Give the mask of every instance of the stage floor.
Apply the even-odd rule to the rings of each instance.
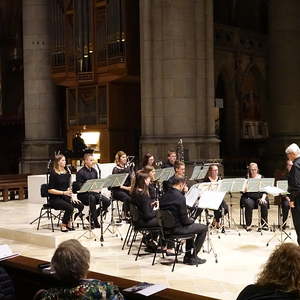
[[[171,273],[171,266],[163,262],[172,262],[172,256],[164,260],[158,255],[156,264],[152,266],[152,254],[146,254],[135,261],[135,254],[137,250],[138,242],[134,244],[131,254],[127,256],[127,250],[121,250],[122,244],[120,238],[108,232],[105,233],[103,247],[99,243],[100,230],[93,230],[98,240],[88,239],[84,236],[79,239],[91,252],[91,270],[129,279],[164,284],[171,288],[221,299],[235,299],[240,291],[247,285],[253,282],[257,274],[275,246],[279,244],[279,238],[274,239],[267,248],[266,244],[274,233],[264,231],[262,236],[254,227],[251,233],[239,228],[240,237],[236,230],[229,229],[223,234],[212,233],[211,237],[218,259],[216,264],[213,253],[199,253],[201,257],[207,259],[206,263],[198,267],[185,265],[181,263],[176,264],[175,271]],[[49,229],[49,223],[46,219],[42,220],[43,227],[37,232],[36,228],[37,224],[30,225],[29,223],[38,216],[41,205],[28,200],[0,202],[0,244],[8,244],[16,252],[22,255],[38,259],[50,260],[56,246],[62,241],[71,238],[78,238],[82,235],[83,231],[79,229],[73,232],[63,233],[56,229],[54,233]],[[277,223],[277,207],[271,206],[269,213],[270,224]],[[239,224],[239,206],[236,198],[233,213],[235,220]],[[126,223],[119,227],[124,238],[128,227]],[[295,230],[291,230],[292,242],[296,242]],[[253,224],[257,224],[257,211],[253,215]],[[207,242],[203,247],[207,249]],[[182,256],[178,259],[182,263]],[[105,219],[108,223],[109,218]]]

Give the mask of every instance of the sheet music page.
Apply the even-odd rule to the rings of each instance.
[[[247,180],[247,183],[246,192],[259,192],[260,190],[260,185],[261,179],[255,178],[251,178]]]
[[[260,189],[261,191],[264,187],[273,186],[274,186],[275,178],[262,178],[260,184]]]
[[[198,176],[197,179],[198,180],[204,179],[208,171],[209,167],[210,166],[204,166],[200,171]]]
[[[231,192],[231,189],[234,181],[232,179],[230,180],[222,180],[219,184],[217,191],[220,192]]]
[[[193,180],[197,179],[199,172],[200,174],[201,166],[195,166],[193,170],[192,174],[189,180]]]
[[[206,209],[204,208],[216,210],[219,209],[220,206],[223,200],[226,193],[225,192],[209,191],[204,191],[201,195],[201,197],[199,201],[198,207],[201,208]]]
[[[8,259],[14,257],[19,255],[17,254],[12,252],[11,248],[6,244],[2,244],[4,245],[0,245],[0,261],[3,260]]]
[[[205,183],[201,183],[198,185],[198,189],[200,189],[202,191],[208,191],[210,189],[211,183],[209,182],[203,182]]]
[[[232,186],[231,191],[233,193],[237,193],[244,192],[245,190],[247,180],[244,178],[235,178]]]
[[[200,195],[201,192],[195,185],[191,187],[189,191],[185,194],[186,201],[186,205],[190,207],[193,207],[194,204]]]
[[[285,195],[289,194],[288,192],[283,190],[283,189],[277,187],[271,186],[267,186],[263,188],[262,191],[267,193],[268,194],[275,196],[281,195]]]
[[[276,184],[277,187],[285,191],[286,193],[288,189],[288,181],[286,180],[278,180]]]

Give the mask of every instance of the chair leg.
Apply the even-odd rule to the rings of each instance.
[[[163,249],[162,251],[163,246],[162,244],[162,240],[159,234],[158,236],[158,240],[159,242],[157,247],[156,248],[153,259],[152,264],[153,266],[155,263],[155,261],[157,253],[158,246],[160,246],[161,252],[163,256],[164,259]]]
[[[54,232],[53,218],[52,215],[51,208],[50,210],[50,214],[49,212],[51,223],[52,232]]]
[[[38,223],[37,230],[39,230],[40,225],[40,221],[44,214],[42,214],[43,207],[42,209],[41,207],[40,214],[40,215],[38,219]]]
[[[172,269],[172,273],[174,270],[177,259],[178,254],[180,247],[180,242],[176,241],[175,244],[176,242],[175,253],[175,257]]]
[[[128,254],[129,256],[133,243],[135,240],[137,233],[137,231],[134,231],[134,234],[132,239],[131,242],[130,246],[128,250]]]
[[[129,234],[131,230],[132,225],[130,224],[127,231],[125,238],[123,243],[122,250],[124,250],[124,248],[128,238],[129,238]]]
[[[135,260],[136,262],[139,255],[141,247],[143,242],[142,243],[144,235],[144,234],[143,232],[142,237],[141,242],[140,242],[137,254],[136,255]]]
[[[130,243],[130,239],[132,235],[134,228],[133,230],[133,226],[131,226],[131,228],[127,241],[127,245],[128,247]]]

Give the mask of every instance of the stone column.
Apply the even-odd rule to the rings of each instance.
[[[50,41],[49,34],[49,0],[23,0],[23,34],[24,66],[24,103],[25,125],[25,138],[22,151],[22,173],[38,174],[45,173],[48,159],[58,149],[61,142],[59,138],[58,111],[56,96],[56,90],[51,78],[51,74],[49,58]]]
[[[299,53],[300,45],[300,1],[296,0],[271,0],[269,5],[269,104],[270,114],[269,118],[271,139],[270,144],[270,152],[273,160],[283,159],[285,147],[292,142],[300,143],[299,111],[300,105],[300,57]]]
[[[214,94],[213,57],[213,9],[211,0],[195,0],[191,1],[181,0],[140,0],[141,64],[142,131],[141,146],[141,152],[151,151],[159,158],[165,158],[168,149],[175,149],[179,138],[183,139],[184,146],[188,151],[188,160],[195,160],[213,158],[219,158],[219,142],[216,137],[213,116]]]

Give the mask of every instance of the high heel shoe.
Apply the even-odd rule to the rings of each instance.
[[[74,214],[74,222],[78,216],[81,220],[84,216],[84,214],[82,212],[78,212]]]
[[[70,231],[75,231],[75,229],[72,225],[72,227],[66,226],[67,230]]]

